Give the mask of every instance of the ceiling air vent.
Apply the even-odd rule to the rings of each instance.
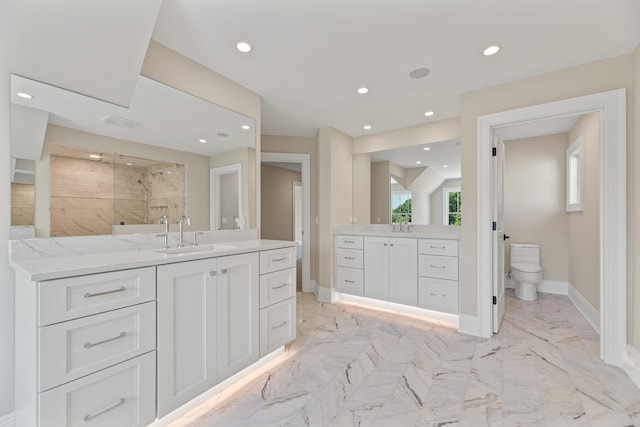
[[[140,122],[112,115],[107,115],[100,119],[101,122],[115,126],[126,128],[134,128],[140,125]]]

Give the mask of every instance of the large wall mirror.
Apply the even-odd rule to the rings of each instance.
[[[208,230],[210,222],[210,169],[231,164],[241,164],[242,176],[237,175],[239,194],[235,199],[234,215],[243,220],[234,222],[245,228],[255,223],[255,212],[251,212],[249,200],[255,198],[255,141],[255,120],[147,78],[140,75],[129,107],[125,108],[18,76],[11,76],[12,237],[43,237],[141,232],[154,232],[159,215],[168,215],[173,224],[183,212],[190,216],[193,230]]]
[[[460,141],[452,140],[391,149],[369,153],[371,162],[371,223],[388,224],[394,222],[406,221],[413,224],[436,225],[461,225],[461,174]]]

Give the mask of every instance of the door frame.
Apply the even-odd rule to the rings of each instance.
[[[477,201],[477,237],[478,329],[481,336],[488,337],[492,335],[492,267],[491,250],[492,235],[491,224],[493,220],[491,211],[492,171],[491,150],[494,131],[505,126],[536,121],[558,116],[580,115],[593,112],[601,112],[600,142],[600,355],[605,363],[621,367],[626,353],[627,317],[626,238],[626,88],[604,92],[480,116],[477,120]]]
[[[302,248],[303,252],[302,265],[302,288],[303,292],[313,292],[314,289],[310,279],[311,275],[310,261],[311,261],[310,249],[311,217],[311,196],[310,167],[310,154],[266,152],[261,152],[261,162],[272,162],[297,163],[302,165],[303,208],[303,225]]]

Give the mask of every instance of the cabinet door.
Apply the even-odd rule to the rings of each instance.
[[[418,252],[417,239],[413,238],[389,238],[389,301],[412,306],[417,306],[418,302]]]
[[[218,274],[216,259],[202,260],[157,266],[157,298],[158,338],[157,346],[158,356],[158,411],[160,418],[215,385],[217,381],[216,338],[216,282]]]
[[[259,354],[259,253],[249,253],[218,258],[217,309],[217,342],[218,364],[218,380],[222,381],[258,360]]]
[[[388,301],[389,299],[389,288],[388,284],[389,270],[389,253],[388,238],[376,237],[365,237],[364,258],[364,296],[371,298]]]

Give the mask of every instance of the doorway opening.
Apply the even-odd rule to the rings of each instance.
[[[295,241],[298,259],[298,289],[304,292],[312,292],[313,288],[310,277],[311,268],[310,245],[310,219],[311,215],[310,178],[310,154],[303,154],[262,152],[261,157],[262,166],[261,193],[262,206],[261,211],[261,237]],[[272,171],[273,180],[264,174]]]
[[[492,267],[496,257],[494,249],[495,234],[492,228],[495,183],[492,162],[492,148],[500,129],[518,124],[533,123],[553,117],[563,117],[594,112],[600,112],[600,176],[599,183],[600,195],[599,208],[600,214],[599,247],[600,319],[600,354],[605,363],[621,367],[626,353],[626,291],[626,90],[619,89],[611,91],[522,108],[478,117],[478,151],[487,155],[478,155],[477,185],[478,197],[477,238],[478,286],[478,331],[481,336],[489,337],[492,333],[493,295],[495,283],[498,278]]]

